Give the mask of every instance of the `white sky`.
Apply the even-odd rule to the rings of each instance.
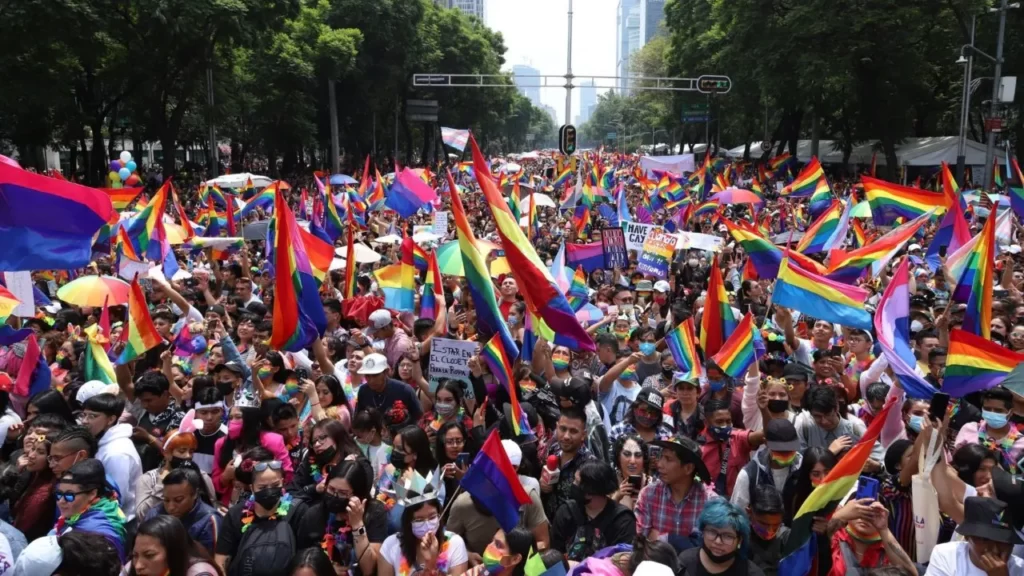
[[[528,64],[546,75],[564,75],[566,70],[567,16],[568,0],[487,0],[486,11],[487,26],[502,33],[507,49],[505,56],[507,70],[518,64]],[[616,8],[618,0],[573,0],[573,29],[572,70],[575,75],[615,75]],[[559,122],[564,121],[565,99],[565,88],[540,88],[541,102],[555,108]],[[574,88],[572,102],[572,120],[579,112],[579,90]],[[613,80],[604,80],[604,85],[611,85]],[[565,81],[557,81],[558,86]]]

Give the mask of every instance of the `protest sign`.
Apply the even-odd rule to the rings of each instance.
[[[428,373],[429,378],[445,378],[462,380],[469,383],[470,371],[468,365],[469,359],[476,353],[477,342],[464,341],[441,338],[434,338],[431,344]]]
[[[648,276],[661,279],[667,276],[676,243],[676,237],[660,230],[653,230],[648,235],[639,256],[636,271]]]
[[[4,277],[7,290],[16,298],[21,302],[12,310],[11,315],[17,317],[32,317],[35,315],[33,285],[30,271],[20,271],[18,272],[5,272]]]
[[[682,250],[697,249],[709,251],[718,252],[722,249],[724,242],[723,238],[716,236],[705,234],[690,232],[680,232],[676,234],[678,240],[675,248]]]
[[[601,231],[604,255],[604,265],[605,269],[613,269],[617,267],[621,269],[625,269],[628,263],[628,257],[625,239],[625,234],[622,228],[616,227],[605,227]]]
[[[433,228],[433,233],[443,238],[447,236],[448,232],[448,212],[444,211],[434,211]]]
[[[658,227],[655,225],[632,222],[625,224],[625,245],[628,250],[634,250],[638,251],[642,250],[646,237],[654,229]]]

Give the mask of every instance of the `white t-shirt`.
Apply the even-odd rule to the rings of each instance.
[[[969,542],[948,542],[936,546],[932,551],[928,568],[924,576],[986,576],[985,572],[971,562],[969,555]],[[1016,556],[1010,556],[1007,567],[1010,575],[1016,576],[1024,575],[1024,560]]]
[[[15,561],[8,539],[0,533],[0,576],[9,576],[13,574]]]
[[[446,572],[457,565],[468,563],[468,555],[464,541],[459,535],[445,531],[448,542],[448,547],[445,567],[440,566],[443,559],[439,558],[438,568]],[[401,564],[402,554],[398,534],[392,534],[385,539],[380,548],[380,554],[395,570],[394,574],[398,575],[398,569]]]

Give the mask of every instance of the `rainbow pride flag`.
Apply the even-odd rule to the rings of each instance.
[[[427,255],[428,263],[427,272],[425,277],[420,307],[420,317],[435,319],[435,325],[446,326],[447,320],[446,302],[443,289],[443,281],[436,258],[436,252],[432,251]]]
[[[299,227],[283,193],[277,193],[274,200],[273,235],[274,290],[275,294],[273,305],[273,331],[270,338],[270,348],[294,352],[306,348],[326,330],[326,320],[309,257],[299,231]]]
[[[840,239],[836,234],[840,227],[843,211],[843,204],[837,200],[833,200],[832,205],[815,220],[805,232],[795,249],[804,254],[811,254],[830,250],[835,247]]]
[[[142,191],[144,187],[135,187],[131,188],[99,188],[108,195],[115,210],[120,211],[127,209],[131,203]]]
[[[312,233],[299,226],[298,230],[310,263],[312,273],[317,281],[318,285],[322,285],[328,277],[330,266],[334,258],[334,247]]]
[[[588,287],[586,283],[586,276],[582,266],[577,266],[575,273],[566,294],[567,301],[574,312],[578,312],[589,300]]]
[[[738,224],[723,218],[722,221],[726,226],[733,238],[743,247],[759,278],[772,279],[777,277],[780,265],[784,256],[783,250],[766,239],[758,232],[747,225]],[[821,264],[798,252],[791,252],[789,256],[794,262],[802,268],[820,274],[825,274],[826,270]]]
[[[215,184],[211,186],[206,184],[203,184],[199,192],[200,200],[204,203],[211,199],[222,206],[226,206],[227,202],[223,192],[219,185]],[[246,182],[251,185],[251,179]]]
[[[123,365],[137,358],[149,350],[161,344],[163,340],[157,331],[150,315],[143,291],[136,276],[131,283],[129,294],[127,323],[126,321],[122,338],[126,345],[117,360],[117,364]]]
[[[835,250],[831,253],[830,265],[827,275],[830,279],[849,284],[853,283],[867,271],[872,276],[877,276],[884,268],[892,257],[926,225],[933,212],[927,211],[913,220],[899,226],[880,238],[863,247],[847,252],[842,252]]]
[[[1010,198],[1011,207],[1013,211],[1019,219],[1024,219],[1024,175],[1018,163],[1016,158],[1011,158],[1010,161],[1013,173],[1016,178],[1017,186],[1012,185],[1008,186],[1008,194]]]
[[[556,177],[550,186],[556,191],[562,186],[566,185],[571,178],[572,174],[571,166],[566,166]]]
[[[693,377],[700,377],[704,372],[697,351],[697,339],[695,333],[694,321],[692,317],[681,323],[665,335],[665,342],[676,363],[678,371],[687,372]]]
[[[781,195],[795,198],[812,196],[817,188],[819,179],[824,179],[824,171],[817,157],[812,157],[810,161],[805,165],[793,182],[782,189]]]
[[[865,289],[844,284],[791,265],[786,257],[780,266],[772,301],[777,305],[794,309],[815,318],[854,328],[870,330],[872,325],[872,318],[864,304],[869,294]]]
[[[917,188],[903,186],[882,180],[862,175],[861,179],[867,200],[870,206],[874,222],[876,226],[892,225],[898,218],[913,220],[933,210],[936,215],[943,215],[948,207],[948,199],[945,195]]]
[[[829,208],[831,204],[836,198],[825,176],[823,176],[817,181],[808,203],[808,210],[812,218],[818,218],[823,212]]]
[[[513,218],[490,176],[486,163],[472,134],[470,140],[477,179],[492,213],[506,257],[529,312],[534,315],[554,333],[554,342],[579,351],[594,351],[596,347],[591,337],[577,320],[563,294],[559,291],[547,269]]]
[[[166,210],[167,198],[171,183],[169,178],[159,189],[147,206],[126,223],[127,236],[131,241],[136,253],[154,261],[163,261],[165,256],[166,238],[163,216]]]
[[[490,369],[493,376],[509,392],[512,416],[510,423],[515,437],[532,433],[525,414],[518,399],[517,386],[513,379],[513,365],[518,354],[518,350],[514,348],[509,350],[503,340],[501,334],[495,334],[481,349],[480,354]]]
[[[21,302],[9,291],[4,286],[0,286],[0,319],[8,317]]]
[[[992,313],[992,297],[996,249],[995,230],[999,218],[991,217],[986,220],[985,225],[979,235],[979,239],[967,255],[962,265],[962,271],[952,292],[952,301],[966,304],[962,325],[962,329],[986,339],[990,338],[990,325]],[[993,206],[991,214],[997,214],[998,202]]]
[[[251,177],[247,177],[246,182],[242,190],[241,196],[243,200],[247,201],[253,197],[257,192],[254,184]]]
[[[269,209],[275,207],[275,199],[277,195],[277,191],[286,189],[280,180],[276,180],[250,199],[247,202],[240,212],[240,217],[245,218],[257,208]]]
[[[1016,353],[984,337],[959,329],[953,329],[950,334],[948,353],[942,389],[953,397],[959,398],[971,393],[992,388],[1000,384],[1015,367],[1024,361],[1024,354]]]
[[[746,373],[751,364],[756,361],[755,339],[754,335],[757,330],[752,315],[747,313],[724,343],[718,353],[711,357],[712,361],[726,374],[733,378],[740,378]]]
[[[853,232],[853,244],[855,248],[861,248],[867,245],[869,241],[867,233],[858,219],[854,219],[851,224],[851,228]]]
[[[83,376],[88,382],[93,380],[108,384],[113,384],[117,382],[115,369],[104,347],[107,340],[106,336],[100,334],[99,325],[93,325],[85,329],[87,345],[83,358]]]
[[[356,293],[356,274],[358,267],[355,255],[355,238],[356,228],[350,213],[348,219],[347,237],[346,258],[346,269],[344,283],[342,293],[342,297],[346,299],[354,298]]]
[[[508,352],[516,349],[514,340],[501,313],[485,261],[477,246],[477,241],[464,210],[458,193],[452,195],[452,216],[454,221],[466,279],[477,315],[478,330],[485,339],[500,336],[504,350]],[[475,170],[478,177],[490,181],[490,175],[485,166],[476,165]],[[451,173],[445,172],[451,190],[455,189]]]
[[[725,342],[727,335],[731,334],[736,328],[737,323],[724,284],[719,263],[719,258],[716,254],[711,268],[701,323],[700,346],[707,356],[717,354]]]
[[[404,237],[401,246],[401,262],[374,271],[379,286],[385,297],[385,307],[400,311],[414,311],[416,270],[414,265],[413,250],[414,243],[410,237]]]

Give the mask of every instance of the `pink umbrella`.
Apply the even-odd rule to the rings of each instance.
[[[746,204],[750,203],[759,204],[763,203],[763,200],[751,191],[745,189],[730,187],[723,191],[715,194],[709,199],[716,200],[722,205],[729,204]]]

